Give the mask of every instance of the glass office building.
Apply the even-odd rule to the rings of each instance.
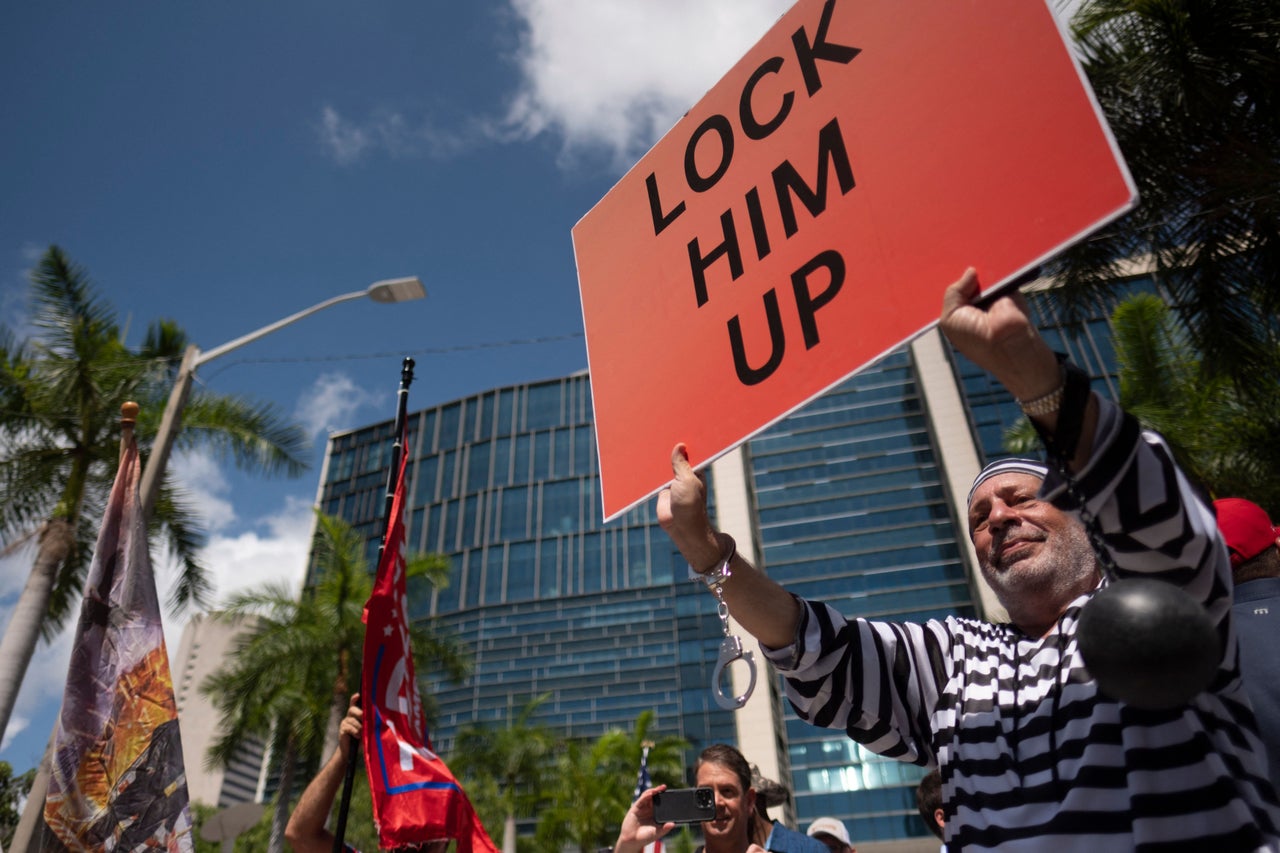
[[[913,791],[922,769],[870,755],[838,731],[818,730],[799,721],[766,679],[752,701],[764,714],[729,713],[715,706],[709,687],[722,633],[711,595],[693,581],[646,503],[609,524],[602,524],[588,376],[580,375],[495,389],[410,414],[408,546],[449,555],[452,581],[446,590],[410,590],[413,616],[459,636],[474,654],[474,675],[459,685],[419,669],[436,709],[435,745],[447,756],[456,730],[473,722],[498,722],[534,695],[550,693],[536,719],[571,736],[589,738],[612,728],[629,728],[642,710],[655,711],[654,732],[687,738],[695,753],[710,742],[736,742],[751,760],[792,786],[799,826],[822,814],[842,818],[856,844],[926,835],[915,808]],[[848,615],[901,621],[989,613],[989,593],[973,581],[972,555],[957,506],[981,463],[1001,454],[1001,435],[1020,415],[1014,403],[986,374],[942,345],[922,347],[923,338],[889,355],[753,438],[711,469],[712,501],[750,518],[749,531],[729,527],[746,553],[756,554],[771,576],[801,595],[829,603]],[[330,437],[321,492],[321,510],[347,519],[368,536],[370,556],[376,555],[393,426],[389,421]],[[1105,320],[1068,324],[1037,300],[1032,303],[1052,347],[1065,350],[1104,386],[1113,359]],[[742,482],[722,476],[726,463]]]
[[[595,737],[612,728],[630,728],[642,710],[655,711],[655,731],[682,736],[696,746],[735,739],[733,715],[716,707],[707,688],[722,634],[719,622],[647,505],[607,525],[602,525],[588,377],[584,373],[560,379],[497,389],[412,414],[409,419],[409,507],[407,538],[410,549],[448,554],[453,571],[448,589],[410,591],[414,618],[433,618],[436,629],[456,634],[473,651],[474,675],[463,684],[450,683],[429,672],[421,672],[437,711],[433,742],[447,755],[457,728],[473,722],[497,722],[535,696],[550,692],[536,719],[576,737]],[[331,437],[320,508],[349,520],[369,536],[370,555],[376,554],[393,425],[389,422]]]

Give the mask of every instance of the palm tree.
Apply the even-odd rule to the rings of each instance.
[[[1139,292],[1118,305],[1112,315],[1113,345],[1117,360],[1119,405],[1165,438],[1183,470],[1213,496],[1244,495],[1275,512],[1280,511],[1280,484],[1275,477],[1274,457],[1260,452],[1280,428],[1280,408],[1261,411],[1245,403],[1239,390],[1223,377],[1210,376],[1180,320],[1158,296]],[[1027,452],[1039,441],[1025,417],[1007,431],[1003,445],[1012,452]]]
[[[0,761],[0,845],[8,845],[20,819],[20,807],[27,796],[37,771],[33,768],[21,774],[14,774],[11,766],[8,762]]]
[[[685,768],[685,752],[690,746],[685,739],[671,735],[654,738],[652,730],[656,716],[654,710],[645,710],[638,716],[630,732],[614,729],[607,732],[599,739],[600,748],[609,774],[634,783],[644,748],[648,745],[647,767],[653,784],[682,784]],[[622,799],[623,811],[629,806],[634,788],[633,784],[624,787],[626,796]]]
[[[229,663],[213,673],[201,686],[201,692],[211,697],[221,719],[220,733],[209,749],[208,763],[228,767],[240,746],[255,738],[270,739],[273,754],[280,756],[281,773],[269,850],[282,851],[297,766],[313,766],[326,751],[326,737],[336,708],[345,713],[351,684],[358,684],[364,633],[362,610],[372,590],[372,575],[366,558],[364,537],[339,518],[318,513],[314,545],[315,582],[298,599],[285,584],[269,584],[233,596],[218,618],[245,623]],[[469,663],[466,653],[452,638],[427,632],[420,625],[410,632],[415,660],[441,669],[454,681],[467,675]],[[425,579],[440,587],[447,583],[448,563],[442,555],[417,555],[407,561],[406,574],[410,580]]]
[[[1135,256],[1150,256],[1160,280],[1168,286],[1208,376],[1228,376],[1254,405],[1274,404],[1280,334],[1280,116],[1280,6],[1275,0],[1085,0],[1072,21],[1087,73],[1141,193],[1141,206],[1095,237],[1069,249],[1055,262],[1067,297],[1078,302],[1098,289],[1110,289],[1120,273],[1120,262]]]
[[[647,709],[638,717],[631,733],[612,729],[590,744],[575,740],[567,743],[560,756],[550,804],[542,813],[537,830],[538,839],[548,849],[562,849],[566,844],[586,853],[611,844],[631,803],[644,743],[652,742],[647,762],[654,783],[678,783],[683,774],[683,754],[688,745],[682,738],[667,736],[655,742],[648,740],[655,713]]]
[[[504,827],[502,853],[516,853],[516,820],[532,816],[545,799],[543,787],[548,761],[553,752],[557,739],[547,728],[531,721],[539,706],[552,696],[545,693],[527,700],[513,720],[509,706],[505,724],[499,727],[472,724],[460,730],[454,740],[452,770],[460,775],[482,821],[502,819]]]
[[[605,754],[598,741],[591,743],[574,740],[564,744],[555,768],[556,774],[549,804],[540,815],[536,834],[540,847],[545,850],[562,850],[568,847],[584,853],[611,845],[626,808],[626,794],[619,792],[629,784],[634,784],[634,776],[629,780],[616,776],[610,777]]]
[[[0,553],[11,554],[33,543],[35,554],[29,578],[0,643],[0,737],[6,728],[14,702],[39,637],[52,638],[65,626],[81,593],[96,533],[117,466],[119,406],[128,399],[142,404],[137,434],[144,453],[150,446],[186,339],[178,327],[169,321],[154,322],[137,352],[126,348],[113,309],[95,294],[85,273],[56,246],[49,247],[32,273],[35,336],[21,341],[8,329],[0,328],[0,538]],[[206,446],[247,468],[294,475],[303,471],[307,439],[301,428],[285,422],[269,407],[206,392],[195,395],[187,411],[180,446]],[[163,482],[150,530],[181,563],[181,573],[169,599],[175,607],[203,603],[210,594],[208,580],[195,555],[204,541],[197,519],[170,481]]]

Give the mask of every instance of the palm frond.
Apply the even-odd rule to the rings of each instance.
[[[258,470],[273,475],[297,476],[308,468],[306,456],[310,449],[310,441],[301,427],[288,421],[270,404],[256,405],[235,397],[205,393],[192,394],[183,415],[184,428],[176,443],[177,448],[199,446],[212,450],[218,459],[231,461],[242,469]]]

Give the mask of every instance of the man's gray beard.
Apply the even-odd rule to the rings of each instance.
[[[1064,606],[1070,601],[1092,588],[1096,584],[1098,568],[1097,558],[1082,524],[1075,521],[1059,532],[1051,533],[1034,556],[1017,561],[1010,568],[998,573],[989,569],[989,559],[984,561],[983,570],[989,584],[1006,610],[1014,611],[1024,595],[1050,596]]]

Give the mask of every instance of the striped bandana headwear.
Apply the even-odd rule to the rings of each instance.
[[[982,483],[994,476],[1009,473],[1019,473],[1034,476],[1043,480],[1048,472],[1048,466],[1032,458],[1008,457],[989,462],[976,477],[969,491],[967,503],[971,503],[975,492]]]

